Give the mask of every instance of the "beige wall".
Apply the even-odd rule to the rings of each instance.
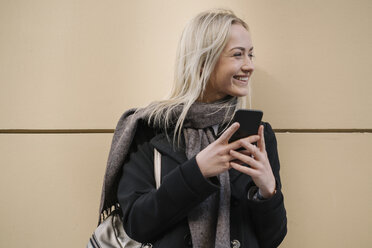
[[[10,1],[0,0],[0,132],[0,193],[0,247],[78,247],[83,247],[96,224],[101,185],[112,134],[91,132],[84,134],[43,133],[39,134],[11,134],[8,129],[64,129],[113,129],[121,113],[130,107],[143,106],[154,100],[164,97],[170,88],[177,41],[185,23],[198,12],[213,7],[228,7],[250,23],[256,55],[256,71],[252,80],[253,107],[264,110],[264,119],[270,122],[275,129],[289,129],[289,132],[277,132],[281,164],[281,172],[288,215],[288,234],[281,248],[312,247],[369,247],[372,240],[369,233],[372,228],[372,170],[367,156],[372,145],[372,107],[370,70],[372,51],[371,11],[372,2],[368,0],[312,0],[279,0],[264,1],[240,0],[172,1],[168,0],[110,1],[83,0],[47,1]],[[297,133],[297,129],[314,129],[316,133]],[[356,129],[361,132],[337,132],[338,129]],[[323,133],[324,128],[335,133]]]

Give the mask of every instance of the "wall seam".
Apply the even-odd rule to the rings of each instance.
[[[114,133],[114,129],[0,129],[0,134],[80,134],[84,133],[89,134],[110,133]],[[274,133],[372,133],[372,129],[274,129]]]

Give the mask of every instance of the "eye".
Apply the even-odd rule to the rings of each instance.
[[[235,52],[233,56],[236,57],[242,56],[242,53],[240,52],[236,52],[236,54]]]
[[[248,58],[252,59],[256,56],[253,55],[253,53],[251,53],[247,55],[250,57]]]

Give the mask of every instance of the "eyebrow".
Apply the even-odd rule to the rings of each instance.
[[[243,51],[247,50],[243,47],[234,47],[229,50],[230,51],[236,49],[238,49]],[[253,47],[252,47],[248,50],[251,51],[253,50]]]

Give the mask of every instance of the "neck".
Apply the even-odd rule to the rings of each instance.
[[[225,95],[221,96],[219,95],[209,96],[203,95],[205,96],[200,96],[196,101],[196,102],[203,103],[211,103],[220,102],[231,99],[233,97],[229,95]]]

